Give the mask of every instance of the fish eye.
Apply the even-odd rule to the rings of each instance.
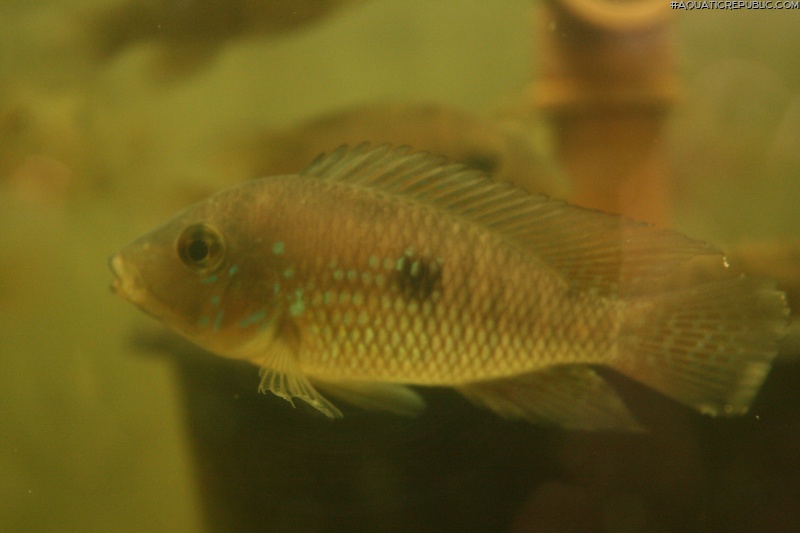
[[[178,238],[176,246],[178,255],[182,262],[192,271],[199,274],[204,274],[212,271],[219,267],[222,262],[225,250],[224,241],[220,233],[209,225],[200,223],[191,225],[185,228]]]

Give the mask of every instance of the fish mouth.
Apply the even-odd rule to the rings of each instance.
[[[154,303],[151,298],[148,299],[147,292],[139,272],[136,268],[117,254],[109,258],[108,263],[114,277],[110,285],[110,290],[131,303],[148,315],[159,320],[163,320],[162,315],[156,312],[153,308]]]
[[[137,270],[128,263],[119,255],[115,255],[108,258],[109,266],[114,276],[110,286],[111,291],[125,299],[139,306],[143,300],[143,292],[140,275]]]
[[[120,278],[122,274],[121,259],[117,256],[109,256],[108,261],[109,267],[112,272],[114,276],[110,286],[110,290],[115,293],[118,293],[121,285]]]

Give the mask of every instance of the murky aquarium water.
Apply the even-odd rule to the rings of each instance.
[[[0,14],[0,532],[170,532],[703,532],[800,531],[800,330],[790,310],[800,307],[800,12],[797,2],[696,2],[575,0],[474,2],[415,0],[3,0]]]

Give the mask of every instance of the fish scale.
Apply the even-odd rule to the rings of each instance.
[[[500,415],[581,430],[641,430],[619,395],[590,365],[605,365],[708,415],[729,415],[746,413],[768,372],[787,322],[785,298],[770,282],[730,274],[724,255],[705,243],[616,216],[584,209],[493,182],[481,173],[404,147],[345,147],[321,157],[300,175],[270,177],[243,183],[188,208],[128,246],[111,259],[115,291],[194,342],[221,356],[247,360],[261,367],[261,388],[291,401],[301,399],[331,418],[343,415],[327,396],[370,409],[413,415],[421,410],[425,401],[411,386],[447,386]]]

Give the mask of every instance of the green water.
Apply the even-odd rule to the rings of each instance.
[[[711,422],[627,383],[619,383],[654,429],[648,436],[574,435],[500,420],[443,391],[431,391],[428,411],[419,421],[350,411],[343,422],[332,424],[276,399],[256,395],[257,369],[222,362],[179,346],[154,348],[162,332],[150,319],[109,292],[108,255],[185,203],[239,179],[251,168],[252,152],[236,150],[245,139],[359,103],[432,101],[485,115],[519,116],[524,91],[535,71],[529,2],[375,1],[346,6],[314,25],[277,35],[233,39],[193,73],[158,71],[163,51],[156,43],[135,43],[103,63],[87,53],[86,16],[121,3],[114,0],[41,1],[0,3],[0,454],[0,531],[215,531],[227,523],[235,530],[287,531],[536,530],[553,515],[575,517],[567,531],[723,530],[729,527],[776,529],[799,520],[800,500],[800,400],[793,386],[798,371],[790,365],[777,368],[751,418]],[[675,226],[687,233],[725,245],[744,238],[795,237],[800,233],[800,34],[796,31],[798,11],[752,12],[680,12],[676,21],[679,66],[685,91],[669,125],[676,200]],[[527,124],[523,129],[540,141],[540,128]]]

